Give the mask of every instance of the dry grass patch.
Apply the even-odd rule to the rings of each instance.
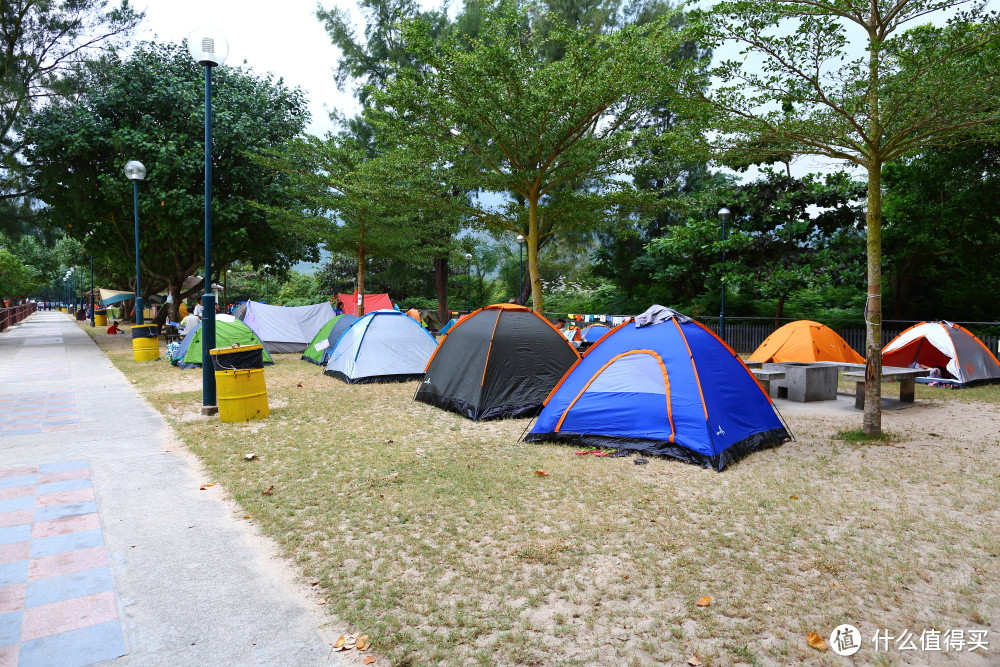
[[[241,506],[300,568],[306,580],[320,580],[331,614],[373,637],[376,650],[396,664],[679,664],[696,651],[704,664],[840,664],[837,657],[810,649],[804,637],[851,621],[869,638],[875,630],[990,629],[1000,620],[1000,495],[997,411],[974,395],[950,391],[949,400],[884,415],[887,428],[899,435],[893,446],[837,440],[835,434],[857,426],[861,416],[790,418],[799,440],[752,456],[721,473],[659,458],[637,467],[631,458],[578,457],[570,447],[518,443],[527,420],[478,424],[411,400],[417,383],[349,386],[321,374],[321,368],[284,354],[266,372],[272,417],[265,421],[226,425],[200,416],[200,370],[181,371],[163,362],[133,363],[128,348],[96,336],[107,352]],[[926,664],[945,656],[893,650],[879,657],[867,644],[861,661]],[[714,599],[710,607],[695,606],[705,594]],[[986,388],[996,401],[1000,388]]]

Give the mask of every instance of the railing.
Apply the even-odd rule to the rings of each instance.
[[[0,333],[15,324],[20,322],[37,309],[37,304],[32,302],[31,303],[23,304],[7,307],[0,307]]]

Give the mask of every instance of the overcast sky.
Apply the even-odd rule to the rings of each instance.
[[[138,34],[139,39],[166,42],[181,42],[198,26],[210,26],[219,30],[226,36],[230,50],[226,65],[242,65],[245,60],[247,66],[258,73],[270,72],[281,77],[290,85],[300,87],[305,91],[312,116],[310,133],[321,134],[332,128],[328,118],[330,110],[335,109],[349,116],[357,112],[358,107],[349,91],[341,93],[333,80],[333,72],[340,54],[315,16],[317,0],[138,0],[135,5],[141,9],[145,6],[146,18]],[[323,6],[329,8],[335,5],[356,13],[354,2],[350,0],[324,0]]]

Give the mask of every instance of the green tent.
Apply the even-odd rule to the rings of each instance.
[[[301,358],[323,366],[327,363],[329,356],[343,332],[360,318],[349,314],[342,314],[331,319],[323,326],[306,348]]]
[[[274,364],[268,352],[259,339],[247,325],[240,321],[225,315],[216,315],[216,348],[229,347],[236,345],[263,345],[263,359],[265,364]],[[183,339],[176,353],[171,359],[171,363],[183,369],[201,367],[202,360],[201,323]]]

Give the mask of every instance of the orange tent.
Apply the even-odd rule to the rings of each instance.
[[[773,332],[750,356],[748,361],[759,362],[802,362],[835,361],[849,363],[865,363],[864,358],[856,352],[832,329],[814,321],[800,320],[785,325]]]

